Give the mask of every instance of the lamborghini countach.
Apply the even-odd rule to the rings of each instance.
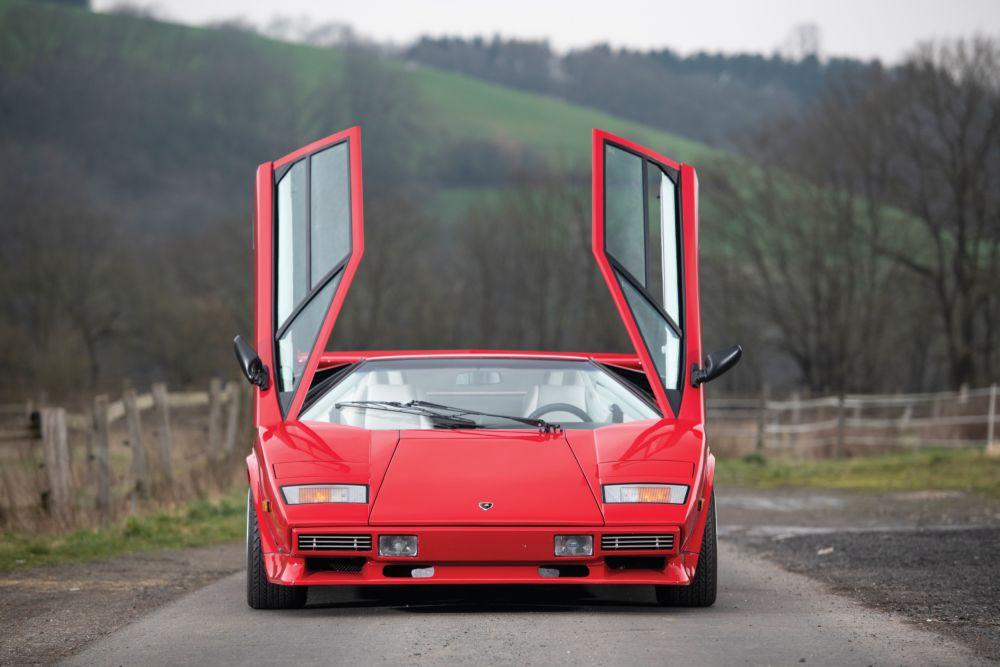
[[[698,294],[697,183],[695,169],[630,141],[596,129],[592,134],[592,246],[594,257],[634,349],[626,353],[487,350],[411,350],[327,352],[326,347],[364,251],[361,129],[351,128],[259,166],[256,176],[254,226],[254,332],[252,344],[238,336],[233,343],[244,375],[254,386],[254,443],[246,460],[249,485],[246,527],[247,603],[256,610],[303,607],[309,587],[352,585],[458,584],[628,584],[654,586],[657,600],[664,605],[707,606],[715,602],[717,557],[713,456],[705,439],[703,385],[738,362],[740,346],[702,357]]]

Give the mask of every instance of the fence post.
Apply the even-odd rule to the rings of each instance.
[[[153,397],[156,415],[158,420],[157,435],[159,465],[163,478],[168,486],[172,486],[174,480],[171,456],[172,442],[172,436],[170,424],[169,403],[167,388],[164,383],[156,383],[152,385],[151,392]]]
[[[838,395],[837,404],[837,427],[835,449],[834,454],[834,458],[842,458],[844,455],[845,433],[846,427],[846,415],[845,396],[843,392]]]
[[[148,463],[145,449],[142,439],[141,417],[139,411],[135,392],[130,386],[123,391],[123,402],[125,409],[127,422],[129,443],[132,450],[132,470],[135,481],[135,491],[142,500],[148,499],[150,490],[150,480]]]
[[[97,396],[94,400],[93,414],[94,420],[94,435],[97,466],[97,506],[98,514],[102,523],[106,523],[110,520],[111,512],[111,476],[109,456],[110,437],[109,433],[108,400],[106,396]]]
[[[986,451],[989,456],[1000,456],[1000,446],[995,442],[996,426],[996,412],[997,384],[994,383],[990,385],[987,430],[987,444]]]
[[[43,408],[41,412],[41,428],[44,446],[45,463],[48,480],[48,506],[50,514],[64,523],[68,520],[72,511],[71,502],[72,495],[70,462],[67,438],[66,413],[64,408]]]
[[[764,453],[766,442],[766,414],[769,391],[768,383],[764,383],[761,390],[759,407],[757,417],[757,437],[755,445],[755,451],[760,454]]]
[[[227,460],[235,449],[239,428],[239,422],[240,406],[243,396],[240,385],[234,381],[229,381],[226,386],[226,398],[227,402],[226,425],[224,443],[224,453]]]
[[[209,460],[218,460],[221,451],[222,429],[221,425],[222,395],[222,382],[217,378],[212,378],[209,387],[208,435]]]

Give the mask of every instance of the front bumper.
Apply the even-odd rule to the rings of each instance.
[[[660,584],[683,585],[690,583],[697,565],[697,553],[683,553],[679,526],[539,527],[402,526],[307,528],[292,528],[291,551],[265,553],[265,565],[269,580],[275,584],[319,586],[335,585],[406,584]],[[371,535],[371,547],[367,549],[340,548],[335,550],[299,549],[299,535]],[[672,547],[656,549],[603,549],[601,537],[607,535],[655,535],[673,535]],[[554,536],[588,534],[594,537],[594,555],[585,557],[554,557]],[[378,555],[378,536],[402,534],[418,536],[417,557],[386,557]],[[422,571],[415,577],[408,574],[414,567]]]

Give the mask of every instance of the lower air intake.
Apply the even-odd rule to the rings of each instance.
[[[605,551],[649,550],[668,551],[674,549],[674,534],[606,534],[601,537],[601,548]]]
[[[298,550],[332,551],[370,551],[372,547],[372,535],[323,534],[299,534],[297,540]]]

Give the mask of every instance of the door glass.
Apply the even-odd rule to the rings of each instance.
[[[681,308],[681,282],[679,244],[680,223],[677,202],[678,188],[676,174],[653,159],[604,143],[605,249],[621,290],[654,368],[647,369],[651,384],[659,380],[668,394],[667,399],[677,408],[683,382]]]
[[[298,383],[315,343],[326,314],[342,274],[338,274],[316,293],[310,301],[297,315],[277,341],[278,391],[282,393],[282,402],[289,400]]]
[[[661,170],[654,165],[647,163],[646,168],[647,183],[646,188],[648,227],[648,236],[645,246],[647,273],[646,292],[649,297],[662,307],[663,283],[663,267],[661,209]]]
[[[277,215],[276,326],[283,324],[299,302],[305,297],[310,288],[308,279],[306,198],[307,160],[300,160],[291,167],[277,184]]]
[[[650,171],[658,174],[659,209],[660,213],[658,226],[661,230],[662,265],[663,277],[662,282],[663,308],[677,325],[681,325],[680,302],[680,293],[681,279],[678,246],[679,229],[676,204],[677,186],[665,173],[657,167],[651,166]]]
[[[311,282],[309,286],[314,287],[350,253],[351,212],[348,144],[343,142],[314,154],[311,158],[310,224],[311,228]]]
[[[329,310],[351,251],[350,148],[346,140],[299,159],[276,183],[275,322],[277,384],[283,410],[290,405],[312,352],[318,342],[317,337]]]
[[[608,254],[612,257],[639,282],[644,285],[646,280],[644,205],[643,200],[643,160],[638,156],[610,145],[605,145],[605,188],[604,192],[605,214],[605,243]]]
[[[632,312],[644,341],[665,389],[672,390],[679,388],[680,368],[680,338],[668,322],[629,281],[619,277],[619,283]]]

